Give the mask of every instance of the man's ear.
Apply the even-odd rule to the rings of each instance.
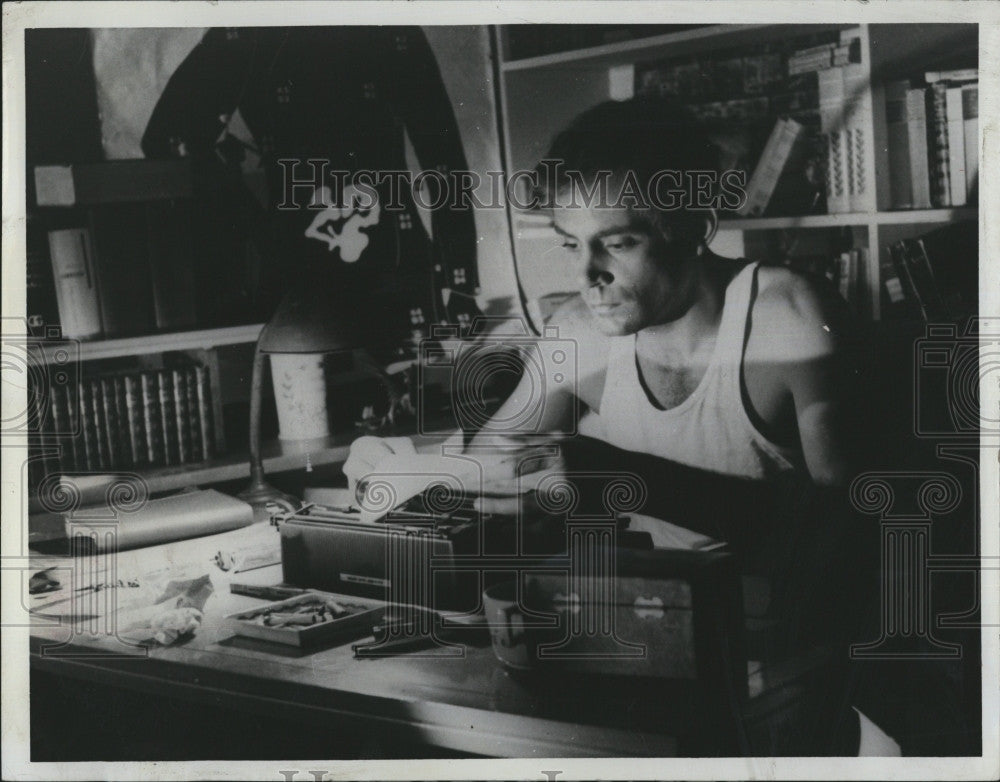
[[[705,246],[710,245],[714,239],[719,226],[719,221],[717,209],[712,208],[704,211],[703,215],[704,225],[704,230],[703,241]]]

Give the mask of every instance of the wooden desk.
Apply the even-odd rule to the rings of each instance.
[[[563,681],[522,681],[504,670],[496,660],[484,634],[469,641],[461,658],[411,654],[381,659],[354,659],[349,644],[304,653],[234,636],[224,628],[223,616],[261,604],[258,599],[230,594],[229,582],[275,584],[281,580],[279,565],[231,576],[209,562],[213,553],[243,539],[251,529],[117,554],[119,576],[172,562],[191,573],[210,573],[214,591],[206,603],[202,627],[190,641],[173,647],[150,647],[146,656],[94,656],[122,651],[119,639],[106,635],[74,634],[71,627],[34,624],[31,633],[32,669],[144,693],[152,698],[167,697],[202,704],[224,702],[237,711],[279,716],[314,726],[363,725],[367,731],[399,736],[429,747],[428,757],[438,748],[477,755],[507,757],[669,756],[688,753],[680,736],[691,717],[682,705],[691,693],[604,685],[579,678]],[[750,720],[780,711],[793,692],[787,685],[815,667],[807,660],[798,660],[798,666],[765,676],[759,671],[751,679]]]

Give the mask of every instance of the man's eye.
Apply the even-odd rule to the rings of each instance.
[[[564,242],[561,247],[568,250],[574,251],[578,249],[578,245],[574,243],[568,242]]]
[[[636,247],[638,243],[634,237],[628,236],[624,236],[605,243],[605,248],[609,250],[627,250]]]

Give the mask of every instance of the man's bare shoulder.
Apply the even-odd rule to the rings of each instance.
[[[835,352],[839,342],[850,327],[850,317],[846,305],[827,281],[803,275],[785,267],[761,267],[758,278],[759,289],[753,312],[751,339],[758,349],[781,351],[781,359],[814,358]]]

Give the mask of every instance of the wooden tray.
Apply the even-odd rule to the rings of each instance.
[[[321,593],[307,593],[284,600],[274,602],[224,617],[228,627],[234,634],[300,647],[322,643],[339,638],[346,640],[371,634],[373,626],[381,622],[384,612],[384,606],[375,602],[360,602],[354,597],[344,601]],[[308,625],[270,626],[260,623],[258,618],[267,613],[290,613],[310,603],[322,603],[331,600],[351,612],[337,618]]]

